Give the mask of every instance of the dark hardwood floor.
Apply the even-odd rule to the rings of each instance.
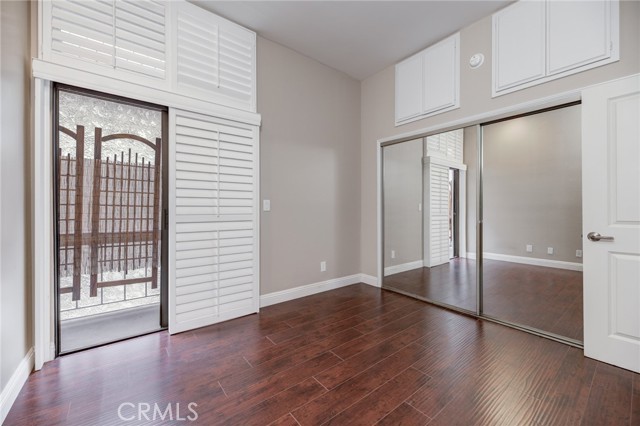
[[[491,317],[553,333],[579,341],[583,341],[583,315],[582,272],[484,259],[484,313]],[[435,301],[455,306],[475,312],[476,308],[476,261],[458,257],[445,264],[430,268],[419,268],[385,277],[384,286],[390,287]]]
[[[359,284],[262,309],[262,313],[172,336],[162,332],[58,358],[30,376],[8,416],[5,425],[113,425],[117,424],[336,425],[636,425],[640,424],[640,375],[583,357],[581,350],[499,325],[458,314],[398,294]],[[134,417],[137,404],[157,404],[163,411],[172,403],[174,420],[124,421],[118,417],[118,408],[129,401],[120,412],[126,418]],[[176,421],[175,406],[179,402],[183,419],[190,414],[186,406],[196,402],[197,422]]]

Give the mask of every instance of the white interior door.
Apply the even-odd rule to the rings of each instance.
[[[640,373],[640,114],[640,74],[627,78],[589,88],[583,92],[582,144],[583,154],[583,220],[584,254],[584,351],[587,356]]]

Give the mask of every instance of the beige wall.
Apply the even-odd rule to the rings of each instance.
[[[581,258],[575,258],[576,249],[582,250],[581,153],[581,106],[574,106],[497,123],[483,127],[483,236],[484,252],[581,263]],[[533,253],[527,253],[525,249],[526,244],[533,244]],[[547,247],[554,247],[554,255],[547,255]]]
[[[258,38],[257,56],[258,80],[258,111],[262,114],[261,141],[261,199],[271,199],[271,211],[261,213],[261,295],[303,285],[360,273],[360,83],[346,75],[263,38]],[[323,260],[327,262],[327,272],[320,272],[320,264]]]
[[[362,273],[373,275],[377,274],[376,243],[376,143],[378,139],[440,124],[524,102],[549,96],[640,72],[640,2],[622,1],[620,10],[621,61],[495,98],[491,99],[491,16],[484,18],[461,31],[461,108],[456,110],[398,127],[394,127],[394,67],[391,66],[364,80],[361,85],[361,177],[362,183],[361,204],[361,239]],[[483,53],[486,58],[483,66],[475,70],[468,68],[468,58],[475,53]]]
[[[423,138],[388,146],[383,149],[384,221],[384,267],[388,267],[422,260],[422,213],[419,209],[419,205],[422,201],[422,177]],[[394,249],[396,257],[392,259],[390,253]]]
[[[1,93],[0,120],[0,284],[0,388],[4,388],[19,364],[33,345],[32,327],[30,255],[30,151],[29,109],[30,87],[30,8],[27,2],[1,1],[0,5],[1,35],[1,74],[0,89]]]

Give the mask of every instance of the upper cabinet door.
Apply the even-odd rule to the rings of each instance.
[[[552,1],[548,3],[547,20],[548,34],[547,45],[547,74],[555,74],[594,62],[609,58],[611,53],[611,33],[610,28],[611,22],[610,13],[612,4],[608,1]]]
[[[459,34],[445,40],[431,47],[424,52],[424,84],[423,113],[428,113],[436,111],[456,105],[456,101],[458,96],[458,72],[459,68],[458,63],[458,54]]]
[[[619,60],[619,0],[521,0],[493,15],[493,84],[492,93],[494,97],[529,87],[614,62]]]
[[[395,69],[396,75],[396,82],[395,86],[396,92],[395,102],[396,122],[414,117],[422,113],[423,108],[422,99],[423,77],[423,59],[420,53],[396,65]]]
[[[493,45],[494,90],[499,91],[535,80],[545,76],[545,2],[539,1],[521,1],[493,15],[493,22],[494,30]]]
[[[446,39],[397,64],[395,68],[395,99],[396,125],[402,124],[429,116],[442,113],[459,107],[459,55],[460,35],[458,33]]]

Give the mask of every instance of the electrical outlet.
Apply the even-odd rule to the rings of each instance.
[[[533,245],[527,244],[526,247],[526,252],[530,252],[529,253],[533,252]]]
[[[582,250],[576,250],[576,256],[577,258],[581,258],[582,256]]]
[[[419,203],[418,206],[418,211],[420,211],[421,213],[422,209],[422,203]]]
[[[394,259],[395,259],[396,255],[395,250],[391,250],[391,258]]]
[[[552,255],[554,254],[554,250],[553,247],[548,247],[547,249],[547,253],[548,255]]]
[[[267,212],[271,210],[270,204],[270,200],[266,199],[264,200],[263,201],[263,211]]]
[[[321,261],[320,264],[320,270],[321,272],[325,272],[327,267],[326,265],[326,261]]]

